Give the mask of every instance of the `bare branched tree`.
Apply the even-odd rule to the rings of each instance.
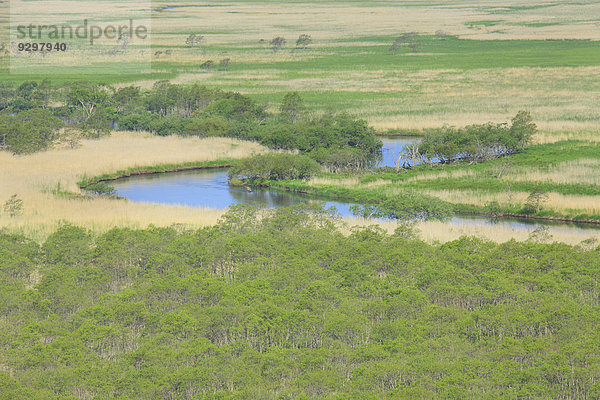
[[[312,42],[312,40],[311,36],[306,34],[301,34],[296,42],[296,48],[306,49]]]
[[[275,37],[269,43],[274,53],[276,53],[281,50],[282,47],[285,46],[286,42],[286,39],[282,37]]]

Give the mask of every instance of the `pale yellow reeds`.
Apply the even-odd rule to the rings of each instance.
[[[527,241],[533,229],[519,229],[501,225],[485,224],[481,225],[477,224],[459,224],[455,225],[444,222],[434,221],[428,221],[426,222],[418,223],[415,227],[418,233],[418,237],[423,240],[430,243],[444,243],[458,239],[463,236],[469,236],[478,237],[498,243],[502,243],[513,239],[519,241]],[[554,227],[550,226],[547,233],[551,235],[550,241],[560,242],[572,245],[580,244],[583,241],[592,238],[600,241],[600,235],[597,231],[573,230],[565,230],[558,227]],[[349,226],[342,231],[349,235],[352,226],[363,226],[376,225],[382,228],[391,235],[399,225],[396,221],[387,221],[367,220],[360,218],[356,218],[348,217],[343,220]]]
[[[115,226],[145,227],[151,224],[163,226],[179,223],[192,226],[214,224],[223,211],[213,209],[134,203],[123,200],[96,199],[90,200],[70,199],[55,196],[49,192],[60,184],[61,189],[79,193],[77,183],[85,174],[89,177],[132,167],[244,157],[266,150],[255,143],[219,138],[207,139],[151,136],[143,134],[115,133],[110,137],[97,140],[84,140],[79,148],[72,149],[66,148],[51,150],[26,156],[16,156],[0,151],[0,206],[14,193],[24,201],[23,215],[12,218],[5,213],[0,213],[0,227],[21,231],[42,241],[62,221],[91,228],[96,231],[103,231]]]

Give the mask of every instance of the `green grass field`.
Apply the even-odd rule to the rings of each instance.
[[[285,4],[264,0],[255,2],[237,1],[225,4],[204,4],[176,1],[152,4],[152,74],[140,74],[135,60],[98,59],[94,66],[58,65],[47,69],[30,66],[26,74],[0,74],[0,79],[18,81],[49,77],[56,82],[88,79],[121,85],[131,83],[147,87],[160,78],[182,83],[199,82],[208,86],[240,91],[274,108],[287,91],[299,91],[312,111],[321,112],[325,110],[346,111],[365,118],[379,130],[405,130],[438,127],[445,123],[457,125],[503,119],[521,109],[530,110],[544,132],[555,134],[576,131],[595,134],[600,115],[600,43],[600,29],[597,24],[600,8],[594,1],[536,2],[525,5],[518,2],[486,3],[443,1],[398,3],[389,1],[367,2],[362,1],[326,2],[298,1]],[[73,22],[85,18],[108,19],[102,7],[72,11],[68,19]],[[227,70],[200,68],[207,61],[218,62],[226,57],[232,61]],[[296,49],[295,42],[300,34],[309,34],[313,42],[305,49]],[[268,42],[276,36],[284,37],[287,43],[275,54]],[[204,36],[200,46],[186,47],[185,40],[190,33]],[[411,32],[418,36],[402,42],[394,52],[389,51],[397,37]],[[119,73],[106,75],[101,72],[116,65]]]

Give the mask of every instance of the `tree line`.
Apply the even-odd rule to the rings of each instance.
[[[46,149],[58,140],[80,132],[87,137],[100,137],[115,129],[152,132],[161,136],[174,135],[206,137],[219,136],[253,140],[274,149],[298,150],[324,165],[340,166],[344,163],[349,166],[365,165],[381,153],[381,142],[366,122],[345,114],[332,114],[312,115],[307,109],[298,93],[289,93],[284,96],[277,112],[269,113],[263,105],[239,93],[207,88],[199,85],[176,85],[166,81],[157,81],[151,89],[146,90],[133,86],[119,87],[89,82],[79,82],[53,86],[49,80],[40,82],[28,81],[17,86],[10,83],[0,83],[0,146],[15,153],[22,154]],[[35,118],[31,123],[22,123]]]

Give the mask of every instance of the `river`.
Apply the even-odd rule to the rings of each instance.
[[[320,201],[324,203],[325,208],[335,207],[342,216],[351,216],[350,207],[354,204],[344,202],[327,200],[299,194],[259,189],[249,190],[243,187],[232,187],[227,184],[227,169],[209,169],[190,171],[138,176],[118,180],[111,183],[115,188],[119,196],[125,197],[135,202],[145,202],[204,207],[223,209],[236,204],[253,204],[258,206],[271,207],[288,206],[302,202],[311,201]],[[480,226],[492,226],[520,231],[524,230],[529,232],[542,226],[551,227],[553,231],[575,234],[579,236],[593,235],[600,231],[597,226],[585,224],[561,223],[549,221],[504,218],[496,220],[480,216],[455,216],[447,223],[455,227]]]

